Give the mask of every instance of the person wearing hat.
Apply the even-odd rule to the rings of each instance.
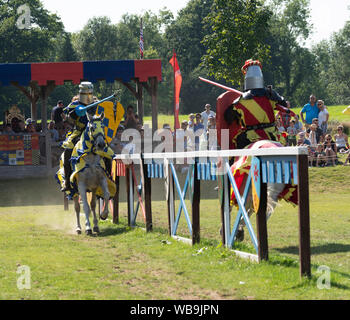
[[[93,84],[90,82],[82,82],[79,86],[79,95],[73,98],[71,104],[66,108],[64,110],[67,121],[73,125],[73,132],[70,134],[68,134],[66,139],[61,146],[64,148],[64,172],[65,178],[63,186],[61,189],[62,192],[70,190],[70,180],[69,178],[72,173],[72,167],[71,169],[70,159],[75,145],[79,140],[87,125],[88,121],[86,114],[81,116],[76,108],[80,105],[86,106],[91,104],[95,101],[95,97],[93,95]],[[87,111],[92,114],[95,114],[97,108],[93,108]]]
[[[285,139],[276,127],[276,123],[275,110],[278,111],[284,110],[294,116],[294,112],[287,109],[286,100],[270,87],[265,88],[264,84],[264,80],[262,72],[262,64],[258,61],[248,60],[242,68],[242,71],[245,76],[244,87],[244,93],[229,106],[225,112],[224,117],[226,121],[229,125],[236,123],[238,127],[233,136],[233,145],[238,149],[242,149],[252,143],[262,140],[270,140],[280,142],[285,146]]]
[[[216,116],[215,112],[211,111],[211,106],[210,104],[206,104],[205,107],[205,111],[201,113],[201,116],[204,127],[205,132],[206,131],[208,127],[208,121],[210,116],[214,117]]]
[[[25,132],[30,133],[36,133],[35,122],[35,121],[30,118],[28,118],[25,123],[26,123],[25,130]]]

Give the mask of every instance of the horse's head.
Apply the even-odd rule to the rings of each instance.
[[[103,123],[104,115],[103,113],[99,116],[94,115],[94,116],[87,114],[89,120],[87,128],[89,137],[94,147],[97,151],[101,151],[105,149],[106,145],[106,141],[104,131],[104,125]]]

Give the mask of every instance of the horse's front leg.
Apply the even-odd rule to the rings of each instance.
[[[74,205],[76,216],[77,224],[76,228],[76,232],[77,234],[81,234],[80,216],[80,211],[79,196],[75,196],[77,197],[74,197]]]
[[[92,233],[91,227],[89,219],[90,211],[90,209],[87,198],[87,192],[86,188],[85,183],[81,182],[80,181],[78,185],[78,189],[83,205],[84,212],[85,214],[86,222],[85,227],[86,225],[85,231],[87,235],[91,235]]]
[[[91,210],[93,214],[93,222],[94,226],[93,228],[93,232],[97,233],[101,232],[99,230],[98,224],[98,220],[96,214],[96,191],[93,191],[92,193],[90,205]]]
[[[110,195],[109,191],[108,186],[107,178],[103,178],[101,183],[102,183],[101,187],[102,187],[104,202],[104,207],[103,211],[100,216],[101,220],[106,220],[108,216],[109,210],[108,208]]]

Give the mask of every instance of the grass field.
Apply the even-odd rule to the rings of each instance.
[[[196,299],[227,300],[241,299],[252,300],[265,299],[300,300],[313,299],[317,300],[350,299],[350,207],[348,203],[350,191],[350,167],[338,166],[322,168],[310,168],[311,251],[312,275],[310,279],[300,279],[298,255],[298,221],[297,208],[283,202],[279,204],[268,224],[270,260],[261,264],[251,263],[235,256],[233,252],[222,247],[219,232],[221,225],[217,193],[214,189],[215,183],[202,183],[201,218],[201,243],[193,247],[169,238],[167,232],[167,214],[163,182],[154,180],[152,184],[152,207],[154,232],[148,234],[141,228],[132,228],[127,227],[125,183],[121,180],[121,221],[119,225],[113,225],[110,220],[100,223],[101,235],[92,237],[74,235],[75,219],[72,203],[68,212],[63,210],[62,196],[54,179],[31,179],[8,181],[0,181],[0,299],[31,300],[37,299],[48,300],[94,299],[99,300],[192,300]],[[30,270],[30,289],[19,290],[17,284],[20,276],[17,272],[20,266],[28,266]],[[319,289],[318,284],[322,275],[318,270],[325,265],[330,271],[330,289]],[[332,116],[342,122],[348,121],[349,116],[344,116],[340,113],[346,106],[329,107]],[[235,247],[241,251],[255,252],[247,232],[246,239]],[[189,236],[186,223],[182,216],[178,233],[185,238]],[[172,124],[172,116],[159,115],[159,128],[165,123]],[[144,227],[140,213],[137,222],[138,226]]]
[[[270,261],[257,264],[238,258],[231,252],[220,245],[220,223],[219,204],[213,183],[203,184],[201,207],[201,243],[193,247],[176,241],[167,235],[167,216],[163,182],[157,182],[152,184],[154,232],[148,234],[140,228],[131,229],[127,226],[125,201],[121,203],[121,223],[115,226],[109,221],[100,223],[101,233],[98,237],[78,236],[74,234],[75,222],[72,204],[68,212],[63,211],[62,197],[53,179],[40,179],[9,181],[1,181],[0,210],[0,299],[60,299],[165,300],[210,299],[214,300],[253,299],[350,299],[350,211],[348,203],[350,188],[348,183],[350,176],[349,167],[310,168],[312,279],[300,279],[298,257],[298,226],[297,209],[285,203],[280,204],[268,224],[270,255]],[[31,273],[31,290],[19,290],[17,286],[19,266],[29,266]],[[330,289],[318,289],[317,284],[321,273],[316,272],[321,265],[330,268],[331,284]],[[248,235],[244,242],[238,245],[238,249],[254,252]],[[184,236],[189,236],[184,218],[178,232]],[[144,226],[141,215],[138,219],[138,226]],[[122,187],[121,198],[125,200],[125,191]]]

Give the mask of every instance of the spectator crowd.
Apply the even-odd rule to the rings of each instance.
[[[338,125],[336,133],[332,135],[329,126],[329,112],[323,100],[317,100],[315,96],[311,94],[309,102],[301,110],[299,114],[291,112],[291,106],[288,101],[286,111],[279,111],[276,116],[276,127],[286,139],[285,146],[306,146],[309,151],[309,165],[319,167],[342,164],[339,158],[339,154],[347,154],[344,165],[350,164],[350,148],[347,136],[342,125]],[[203,112],[189,115],[187,120],[181,122],[180,130],[172,130],[169,124],[164,124],[160,136],[165,129],[169,131],[173,139],[174,150],[178,151],[177,146],[183,146],[183,151],[213,150],[217,148],[215,136],[210,139],[210,134],[216,134],[216,115],[210,104],[206,104]],[[127,141],[123,141],[122,134],[126,129],[133,129],[138,131],[143,141],[145,128],[134,110],[133,106],[129,105],[126,110],[124,119],[120,124],[111,145],[116,153],[121,153],[126,150],[131,153],[136,152],[132,137]],[[51,134],[52,142],[57,143],[64,141],[67,133],[73,129],[63,113],[64,105],[62,101],[58,101],[51,114],[51,120],[48,124],[48,130]],[[17,122],[15,126],[8,124],[4,125],[1,134],[22,134],[39,133],[40,129],[36,122],[29,118],[25,122],[21,120]],[[164,141],[164,135],[159,142]]]

